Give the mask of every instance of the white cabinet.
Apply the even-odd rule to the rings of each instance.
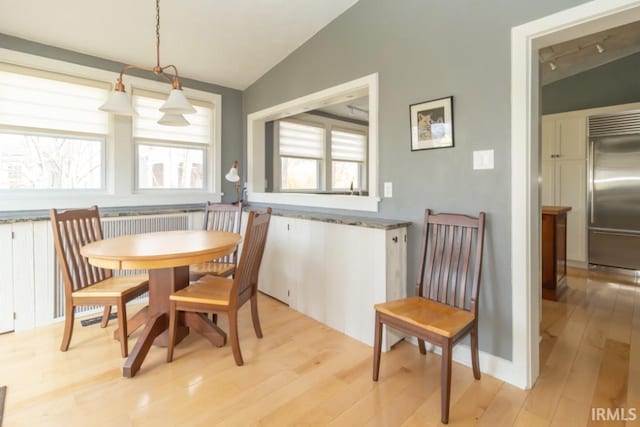
[[[292,308],[369,345],[373,345],[374,313],[373,304],[406,296],[406,227],[391,229],[373,228],[273,215],[259,277],[259,290],[288,304]],[[385,334],[382,346],[386,349],[402,337],[389,332]]]
[[[0,224],[0,273],[3,277],[0,281],[0,333],[14,330],[18,331],[48,324],[54,319],[54,265],[52,235],[50,223],[46,221],[31,222],[31,221]]]
[[[586,263],[586,224],[587,160],[587,116],[574,113],[547,115],[542,118],[541,159],[541,168],[542,180],[541,199],[542,205],[555,206],[568,206],[572,207],[567,216],[567,259],[579,262]]]

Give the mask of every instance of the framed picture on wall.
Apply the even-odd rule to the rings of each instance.
[[[412,151],[437,148],[454,147],[453,126],[453,117],[452,108],[453,96],[410,105],[411,146]]]

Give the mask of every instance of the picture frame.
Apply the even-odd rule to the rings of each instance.
[[[410,121],[411,143],[411,151],[440,148],[448,148],[454,146],[453,120],[453,96],[447,97],[410,105]]]

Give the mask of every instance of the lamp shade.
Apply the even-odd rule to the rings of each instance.
[[[238,163],[239,162],[235,161],[227,174],[226,173],[225,179],[230,182],[237,182],[241,179],[238,173]]]
[[[100,110],[119,115],[130,116],[135,116],[138,114],[131,105],[131,101],[129,97],[125,92],[121,91],[113,91],[107,100],[103,105],[99,107],[99,111]]]
[[[191,124],[180,114],[166,113],[158,120],[158,124],[169,126],[187,126]]]
[[[195,109],[188,100],[181,89],[172,89],[167,99],[163,105],[159,109],[162,113],[179,114],[191,114],[196,113]]]

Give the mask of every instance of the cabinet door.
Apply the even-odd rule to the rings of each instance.
[[[551,156],[556,153],[556,120],[548,117],[543,116],[541,126],[541,157],[542,163],[543,161],[554,158]]]
[[[586,159],[586,135],[587,123],[585,117],[571,117],[567,118],[557,119],[556,123],[557,129],[557,135],[556,154],[558,154],[560,159]]]
[[[542,160],[541,165],[541,204],[547,206],[555,205],[555,169],[556,165],[555,160]]]
[[[573,209],[567,213],[567,259],[580,262],[586,262],[586,160],[558,160],[556,164],[557,196],[557,204],[561,206],[569,206]]]
[[[14,301],[13,290],[13,279],[12,234],[12,228],[11,224],[0,225],[0,271],[2,275],[2,280],[0,280],[0,333],[8,332],[14,330],[14,321],[13,316],[14,310],[13,299]]]
[[[287,278],[290,282],[289,287],[290,292],[289,301],[290,307],[320,322],[325,322],[325,312],[324,308],[326,299],[325,295],[326,289],[325,271],[327,266],[324,254],[325,240],[325,227],[328,225],[322,222],[288,218],[289,229],[289,235],[287,255],[287,261],[290,270]]]
[[[272,216],[270,222],[268,234],[260,270],[258,284],[259,290],[287,304],[289,303],[289,284],[292,279],[288,276],[293,273],[288,267],[288,253],[289,247],[288,222],[286,218],[276,216]]]

